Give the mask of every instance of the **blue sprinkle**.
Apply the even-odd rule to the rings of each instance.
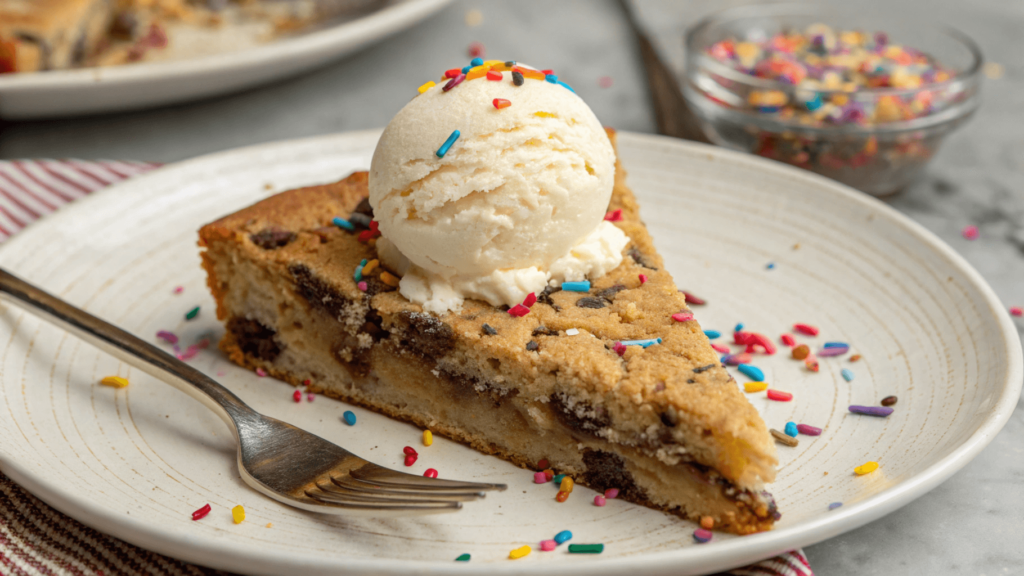
[[[579,292],[588,292],[591,287],[590,281],[574,281],[570,282],[562,282],[562,291]]]
[[[334,217],[332,221],[335,225],[342,229],[350,231],[354,231],[354,225],[347,220],[339,217]]]
[[[479,66],[483,64],[483,59],[479,57],[478,57],[471,59],[470,66],[473,67]]]
[[[807,101],[805,103],[806,108],[810,111],[815,111],[822,107],[823,104],[822,99],[820,94],[816,93],[815,94],[814,98]]]
[[[575,93],[575,91],[572,87],[565,83],[559,80],[555,82],[555,83],[569,90],[574,93]]]
[[[842,506],[843,504],[840,502],[833,502],[828,505],[828,510],[833,510]]]
[[[660,338],[637,340],[622,340],[620,343],[627,346],[634,345],[640,346],[646,348],[652,345],[662,343],[662,339]]]
[[[438,158],[443,158],[450,148],[459,137],[461,132],[458,130],[454,130],[453,132],[437,151],[436,154]]]
[[[784,429],[785,434],[791,437],[797,437],[799,433],[797,426],[795,422],[787,422]]]
[[[827,342],[822,346],[825,348],[849,348],[848,344],[841,342]]]
[[[351,411],[344,411],[343,418],[346,424],[353,427],[356,423],[356,415]]]
[[[741,364],[736,368],[743,374],[753,381],[760,382],[764,382],[764,376],[763,371],[755,366],[748,364]]]
[[[545,80],[550,83],[554,84],[558,84],[558,79],[557,75],[550,74],[545,76]]]
[[[572,535],[571,531],[565,530],[555,535],[554,540],[557,544],[561,544],[571,539]]]
[[[704,330],[704,334],[710,339],[713,340],[718,338],[722,335],[719,331],[715,330]]]
[[[852,370],[846,368],[842,368],[841,373],[842,377],[848,382],[852,381],[855,376]]]
[[[355,282],[360,282],[363,278],[362,271],[363,267],[365,267],[367,263],[367,259],[362,259],[359,265],[355,269],[353,277],[354,277]]]
[[[734,332],[738,332],[742,331],[745,326],[743,323],[737,323],[734,328]]]
[[[461,73],[464,74],[465,74],[474,66],[466,66],[461,69]]]
[[[771,270],[775,268],[775,264],[773,263],[768,263],[765,267],[769,270]]]

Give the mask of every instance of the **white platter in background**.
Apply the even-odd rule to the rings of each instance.
[[[258,574],[524,574],[539,575],[698,574],[735,567],[829,538],[886,515],[938,485],[982,450],[1006,422],[1019,399],[1024,372],[1018,335],[992,290],[962,258],[923,228],[879,202],[824,178],[751,156],[660,137],[621,133],[619,151],[649,227],[678,284],[710,301],[694,310],[703,327],[728,333],[737,322],[776,338],[795,322],[816,323],[823,333],[808,343],[844,340],[864,359],[824,358],[816,375],[783,353],[755,360],[774,387],[794,393],[792,403],[770,402],[761,393],[748,396],[772,428],[793,420],[825,428],[820,438],[801,437],[799,448],[780,447],[779,479],[770,487],[784,515],[773,531],[744,537],[717,534],[710,544],[694,545],[692,523],[618,500],[595,508],[592,491],[579,487],[565,504],[555,504],[552,485],[533,485],[531,473],[442,438],[421,452],[413,473],[436,467],[444,477],[508,483],[509,489],[451,515],[382,520],[327,517],[290,509],[245,487],[235,468],[233,436],[220,419],[184,394],[118,362],[28,314],[0,304],[0,470],[53,506],[92,527],[161,553],[234,572]],[[177,332],[186,345],[206,333],[221,334],[199,265],[196,231],[202,224],[283,189],[338,179],[368,166],[379,132],[369,131],[269,144],[214,154],[162,168],[75,202],[0,245],[0,266],[146,339],[163,329]],[[300,426],[384,465],[401,467],[403,445],[418,445],[420,429],[328,399],[295,404],[291,388],[235,367],[213,348],[191,360],[260,411]],[[536,544],[565,528],[574,532],[574,542],[604,542],[600,556],[540,552]],[[873,404],[893,393],[900,398],[893,415],[885,419],[849,415],[848,404]],[[123,391],[97,385],[100,377],[123,374],[133,382]],[[858,478],[852,469],[870,459],[882,464],[878,471]],[[528,543],[536,550],[523,560],[509,561],[507,552]],[[234,526],[229,508],[243,503],[248,520]],[[189,514],[209,501],[214,512],[195,523]],[[197,304],[203,307],[198,320],[185,322],[182,314]],[[359,415],[356,427],[340,422],[347,408]],[[857,376],[848,383],[839,374],[844,366]],[[473,561],[455,564],[454,558],[468,551]]]

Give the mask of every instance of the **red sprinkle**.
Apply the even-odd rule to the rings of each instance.
[[[817,336],[819,333],[819,328],[806,324],[794,324],[793,329],[798,332],[806,335],[813,336]]]
[[[370,230],[374,232],[379,232],[379,222],[375,220],[371,220],[369,227]]]
[[[418,456],[418,452],[413,448],[410,446],[405,446],[403,449],[403,453],[409,456]]]
[[[788,334],[783,334],[780,339],[786,346],[792,347],[796,345],[796,340],[792,335]]]
[[[819,372],[820,368],[818,361],[816,357],[813,353],[809,353],[804,360],[805,365],[807,369],[813,372]]]
[[[565,502],[569,495],[569,492],[563,491],[559,491],[557,495],[556,496],[556,501],[561,502],[559,503]]]
[[[527,295],[523,302],[523,305],[529,308],[537,302],[537,298],[535,293],[531,292],[531,293]]]
[[[436,470],[432,468],[428,468],[424,473],[423,475],[426,477],[431,478],[437,478],[438,474]]]
[[[518,317],[522,317],[526,315],[530,312],[530,308],[522,304],[518,304],[510,309],[509,309],[508,313],[513,316]]]
[[[627,347],[620,342],[614,342],[613,349],[621,358],[627,349]]]
[[[296,403],[300,403],[302,398],[302,394],[300,390],[295,390],[293,394],[293,398]]]
[[[449,79],[457,77],[461,73],[461,69],[457,68],[446,70],[444,76]]]
[[[722,354],[728,354],[732,352],[726,345],[713,343],[711,345],[713,349]]]
[[[471,57],[483,57],[485,52],[485,46],[480,42],[472,42],[469,46],[468,52]]]
[[[466,75],[461,73],[454,78],[450,79],[448,83],[442,88],[443,92],[449,91],[466,79]]]
[[[413,465],[417,461],[418,457],[413,455],[407,455],[404,461],[404,465],[408,467]]]
[[[622,220],[622,209],[616,209],[605,214],[604,220],[613,222]]]
[[[207,503],[207,504],[192,513],[192,519],[195,521],[199,520],[207,516],[211,511],[211,505]]]
[[[305,379],[302,383],[303,385],[308,387],[311,383],[311,380],[309,379]]]
[[[706,301],[694,295],[684,291],[681,291],[684,295],[686,303],[696,305],[702,305],[706,304]]]
[[[511,102],[507,99],[495,98],[492,102],[493,106],[497,109],[502,109],[511,106]]]
[[[486,73],[487,80],[494,81],[501,81],[503,77],[502,72],[491,70]]]
[[[541,73],[545,75],[545,76],[554,74],[554,71],[551,69],[544,69],[546,70],[541,70]]]
[[[962,232],[964,238],[968,240],[973,240],[978,239],[979,233],[977,226],[969,225],[964,228]]]
[[[694,319],[693,313],[687,312],[681,312],[671,315],[672,319],[679,322],[686,322]]]
[[[775,354],[777,350],[775,346],[770,339],[763,335],[758,333],[750,333],[750,341],[748,344],[747,352],[753,352],[753,347],[758,346],[762,348],[766,354],[771,355]]]
[[[359,233],[357,238],[359,242],[365,243],[372,239],[382,236],[379,231],[371,230],[364,230]]]
[[[784,392],[772,389],[767,390],[767,397],[772,400],[787,402],[792,400],[793,396],[791,393]]]
[[[640,274],[638,275],[641,285],[645,284],[648,278],[647,277],[645,274]]]
[[[1024,308],[1016,306],[1009,308],[1009,311],[1012,316],[1019,317],[1024,316]]]
[[[537,468],[542,471],[547,468],[549,467],[549,461],[545,458],[546,459],[541,459],[537,464]]]

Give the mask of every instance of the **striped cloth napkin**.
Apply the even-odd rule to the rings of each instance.
[[[142,549],[89,528],[53,509],[24,490],[0,473],[0,574],[11,576],[40,576],[140,574],[167,576],[212,576],[226,573],[189,564]],[[0,242],[39,218],[70,202],[109,185],[159,167],[156,163],[128,161],[36,160],[0,161]],[[720,576],[814,576],[806,557],[801,550],[794,550],[744,568],[735,569]]]

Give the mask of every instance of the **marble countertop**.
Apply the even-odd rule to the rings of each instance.
[[[460,0],[422,25],[321,70],[236,95],[150,111],[68,120],[0,124],[0,159],[35,157],[119,158],[169,162],[248,144],[383,126],[410,96],[409,89],[440,63],[463,60],[470,41],[484,40],[489,54],[510,56],[556,69],[583,96],[606,125],[638,132],[656,131],[636,44],[616,2],[525,0],[515,3]],[[977,40],[989,61],[1004,65],[1004,77],[986,80],[983,105],[974,118],[948,139],[922,179],[886,202],[927,227],[965,256],[988,281],[1007,306],[1024,304],[1024,58],[1024,3],[995,0],[872,0],[842,3],[861,10],[915,17],[922,12],[956,26]],[[815,571],[823,575],[918,573],[939,576],[969,573],[990,576],[1024,571],[1024,494],[1019,490],[1024,473],[1024,407],[1021,403],[1006,427],[972,463],[927,495],[879,521],[805,549]],[[665,58],[678,67],[681,61],[681,31],[709,11],[742,3],[732,0],[638,0],[640,19],[650,28]],[[478,28],[465,25],[465,13],[478,8],[484,17]],[[979,226],[980,238],[967,242],[959,233],[968,224]],[[599,88],[599,77],[613,77],[612,87]]]

